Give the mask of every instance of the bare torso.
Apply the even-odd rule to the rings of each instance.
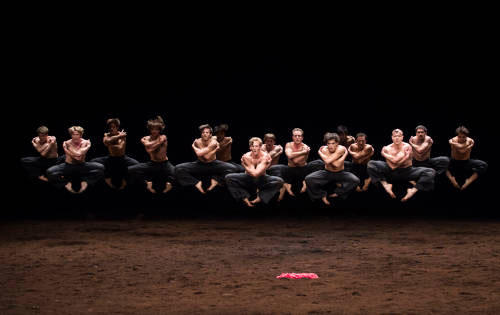
[[[212,138],[207,141],[203,141],[202,138],[199,138],[195,140],[194,144],[198,149],[210,148],[207,153],[201,156],[198,156],[198,158],[201,162],[205,163],[209,163],[215,160],[216,158],[216,153],[218,145],[217,139],[213,138]]]
[[[453,137],[455,138],[450,139],[451,149],[451,155],[452,159],[459,160],[466,160],[470,159],[470,156],[472,148],[474,144],[474,140],[468,137],[467,138],[465,142],[466,143],[459,143],[457,137]]]
[[[105,142],[109,152],[109,155],[115,157],[120,157],[125,155],[126,145],[126,138],[120,138],[113,140],[109,140],[112,139],[112,135],[108,133],[107,132],[104,136],[104,142]]]
[[[271,158],[268,153],[261,150],[255,155],[252,151],[245,153],[242,157],[242,165],[246,166],[245,169],[247,174],[249,174],[253,176],[258,175],[257,177],[265,174],[265,170],[270,166]],[[248,168],[257,173],[251,174],[249,173]]]
[[[431,137],[427,136],[426,135],[424,140],[420,140],[419,138],[415,137],[411,137],[410,140],[410,145],[412,145],[413,157],[416,161],[424,161],[429,159],[431,154],[431,149],[433,142]]]
[[[330,163],[326,163],[325,161],[325,169],[331,172],[339,172],[343,170],[344,170],[344,165],[343,160],[345,160],[345,158],[347,150],[344,146],[340,145],[338,145],[334,153],[329,151],[327,146],[324,146],[319,150],[329,158],[334,155],[337,157]],[[343,159],[341,163],[336,163],[339,159]],[[335,164],[339,164],[340,165],[335,165]]]
[[[32,143],[36,150],[40,153],[42,157],[47,158],[53,159],[58,157],[57,144],[56,138],[52,136],[48,136],[46,142],[42,143],[39,137],[35,137],[32,141]]]
[[[80,164],[85,162],[86,155],[91,145],[89,140],[82,139],[80,142],[76,143],[74,141],[70,140],[65,141],[63,144],[65,150],[66,156],[65,162],[69,164]]]
[[[302,167],[306,165],[309,154],[309,152],[306,153],[293,158],[288,157],[288,166],[291,167]],[[291,150],[291,152],[299,152],[304,150],[304,148],[308,148],[307,144],[301,143],[297,146],[294,142],[290,142],[286,144],[286,149]]]
[[[263,145],[261,150],[266,153],[270,154],[271,158],[272,158],[271,165],[275,165],[279,163],[279,158],[283,151],[282,147],[279,145],[274,145],[268,149],[266,145]]]
[[[216,159],[222,161],[226,162],[232,160],[231,152],[232,144],[232,138],[230,137],[223,137],[225,138],[221,140],[223,141],[219,141],[219,145],[220,147],[216,153]]]
[[[383,148],[386,154],[390,156],[399,162],[394,162],[389,158],[386,157],[386,161],[390,168],[393,169],[402,168],[406,168],[412,166],[412,153],[411,155],[412,150],[411,146],[407,143],[403,142],[398,146],[393,143]]]
[[[160,135],[160,136],[153,140],[151,136],[144,136],[142,140],[143,144],[147,143],[148,144],[153,143],[156,141],[162,141],[161,139],[164,139],[163,142],[155,149],[149,152],[148,153],[152,162],[163,162],[168,160],[167,153],[167,144],[166,135]]]
[[[366,165],[369,162],[374,151],[372,146],[368,144],[364,145],[364,147],[360,147],[357,143],[354,143],[350,145],[349,150],[358,154],[352,155],[351,154],[353,163],[358,164]]]

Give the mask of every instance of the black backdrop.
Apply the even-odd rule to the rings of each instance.
[[[382,145],[390,143],[390,131],[395,128],[403,129],[406,141],[417,124],[425,124],[434,140],[433,155],[449,155],[448,139],[454,135],[454,129],[461,124],[469,127],[476,142],[472,157],[489,161],[490,173],[481,183],[481,190],[469,198],[490,198],[486,191],[495,168],[493,154],[492,131],[495,124],[492,109],[497,103],[493,97],[496,84],[492,78],[494,54],[487,34],[429,32],[421,34],[416,30],[410,34],[381,37],[373,34],[340,41],[325,37],[304,38],[269,36],[231,36],[215,38],[209,33],[199,32],[196,37],[165,34],[159,37],[88,36],[81,30],[75,34],[63,30],[43,36],[43,32],[32,28],[24,40],[14,64],[16,69],[11,79],[16,96],[12,102],[16,130],[13,143],[15,164],[19,157],[34,154],[30,141],[39,125],[46,124],[60,143],[68,138],[66,129],[73,124],[85,127],[85,138],[90,138],[93,144],[87,158],[106,154],[101,141],[107,117],[119,117],[128,135],[128,152],[143,162],[147,157],[139,141],[147,133],[146,120],[159,114],[165,119],[169,141],[168,156],[174,164],[195,159],[190,147],[192,140],[199,135],[197,128],[201,123],[229,123],[229,136],[234,138],[233,158],[237,160],[247,149],[247,139],[272,131],[277,135],[279,144],[289,140],[291,129],[298,126],[305,130],[305,142],[316,151],[325,132],[332,131],[340,124],[347,125],[352,135],[360,131],[368,133],[368,142],[374,145],[378,154]],[[14,194],[21,197],[34,188],[23,176],[14,176]],[[18,164],[14,171],[21,172]]]

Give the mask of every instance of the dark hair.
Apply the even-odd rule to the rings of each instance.
[[[338,134],[336,133],[326,132],[328,133],[325,133],[323,140],[326,145],[330,140],[334,140],[338,143],[340,142],[340,138]]]
[[[227,132],[229,127],[228,128],[228,124],[221,124],[219,125],[214,128],[214,132],[216,133],[220,131],[225,132]]]
[[[274,139],[272,140],[276,141],[276,136],[272,133],[266,133],[264,136],[264,142],[268,139]]]
[[[337,133],[339,134],[348,135],[348,131],[347,127],[343,125],[339,125],[337,128]]]
[[[165,124],[161,116],[157,116],[156,118],[148,120],[147,124],[147,128],[150,130],[154,128],[158,128],[162,131],[165,127]]]
[[[49,130],[47,127],[42,125],[43,126],[38,127],[36,131],[39,134],[48,134]]]
[[[108,128],[113,124],[117,126],[118,128],[120,125],[120,120],[117,118],[112,118],[108,119],[106,123]]]
[[[203,132],[204,129],[209,129],[212,134],[213,132],[212,127],[208,124],[202,124],[204,125],[200,125],[198,129],[199,129],[200,132]]]
[[[464,126],[459,126],[456,130],[455,132],[457,136],[458,135],[461,133],[461,134],[465,134],[467,137],[469,134],[469,130]]]
[[[427,129],[426,127],[422,125],[418,125],[415,129],[415,132],[419,131],[417,130],[420,129],[424,130],[425,133],[427,133]]]
[[[360,132],[356,134],[356,138],[361,137],[363,137],[367,138],[367,135],[365,134],[366,133]]]

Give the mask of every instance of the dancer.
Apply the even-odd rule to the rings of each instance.
[[[367,191],[371,181],[367,171],[367,165],[374,153],[374,150],[372,146],[366,143],[367,134],[361,133],[357,133],[355,142],[349,146],[348,150],[352,158],[351,172],[357,176],[360,180],[360,185],[356,186],[356,191],[361,192]]]

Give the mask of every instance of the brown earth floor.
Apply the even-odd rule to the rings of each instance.
[[[220,314],[257,313],[419,313],[483,313],[500,314],[500,222],[465,222],[436,220],[316,218],[304,221],[298,219],[238,220],[90,221],[81,222],[67,221],[3,222],[0,227],[0,314],[78,314],[99,313],[103,314],[216,313]],[[320,279],[302,280],[275,279],[281,272],[315,272]]]

